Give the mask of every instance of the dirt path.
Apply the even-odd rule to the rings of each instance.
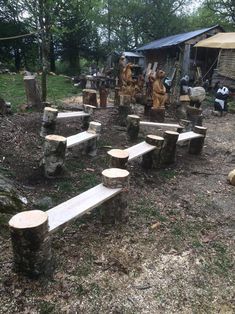
[[[0,313],[159,313],[235,313],[234,294],[234,220],[235,216],[234,207],[235,188],[229,185],[226,180],[228,172],[235,168],[235,117],[229,114],[222,118],[210,117],[204,121],[209,130],[203,153],[200,157],[188,155],[186,148],[178,148],[176,164],[164,170],[144,172],[137,162],[130,164],[131,178],[130,206],[131,212],[130,220],[126,225],[102,226],[97,210],[54,235],[52,243],[56,260],[56,269],[54,279],[50,283],[30,281],[11,272],[11,246],[7,230],[3,227],[1,231],[0,280]],[[129,144],[124,130],[116,125],[116,113],[114,109],[96,111],[95,119],[102,122],[103,127],[98,156],[92,160],[80,155],[77,148],[66,159],[67,170],[61,178],[54,180],[45,180],[38,168],[43,144],[37,133],[40,127],[40,117],[35,114],[14,116],[8,119],[1,119],[1,157],[5,157],[1,165],[5,172],[23,186],[23,190],[29,201],[29,208],[35,208],[34,201],[44,195],[50,196],[55,204],[67,199],[92,186],[99,182],[101,170],[107,167],[107,146],[122,148]],[[57,133],[67,136],[79,132],[80,123],[74,119],[58,124]]]

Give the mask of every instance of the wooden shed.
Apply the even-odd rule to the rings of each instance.
[[[151,63],[158,62],[158,66],[166,71],[166,73],[170,73],[174,67],[176,62],[180,63],[181,75],[188,74],[192,80],[194,78],[196,67],[200,66],[203,75],[207,70],[211,66],[218,52],[209,50],[205,53],[201,54],[197,54],[197,50],[193,46],[200,41],[207,38],[212,36],[224,30],[218,25],[216,25],[209,28],[206,28],[184,33],[179,34],[156,40],[145,45],[137,49],[137,51],[145,55],[146,60],[146,64]]]
[[[212,86],[214,86],[216,82],[220,81],[224,85],[232,89],[235,89],[235,32],[230,33],[219,33],[214,36],[199,42],[195,45],[196,48],[203,51],[207,49],[219,51],[215,60],[215,67],[213,71],[212,78]]]

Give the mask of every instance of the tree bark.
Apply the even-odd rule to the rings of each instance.
[[[13,252],[14,271],[25,275],[31,278],[37,278],[40,276],[48,276],[52,275],[53,270],[51,249],[50,242],[48,224],[48,218],[47,213],[39,210],[32,210],[19,213],[12,217],[9,223]]]
[[[45,138],[44,153],[44,157],[43,161],[44,167],[45,176],[50,178],[51,177],[58,175],[62,171],[65,160],[66,144],[66,138],[61,136],[55,135],[47,135]]]
[[[123,169],[111,168],[112,169],[107,169],[102,172],[102,180],[105,187],[112,188],[122,188],[122,191],[117,195],[102,205],[100,212],[103,223],[111,223],[113,224],[119,222],[126,222],[128,218],[129,213],[128,208],[128,203],[129,181],[129,172]]]
[[[109,151],[108,154],[110,157],[110,166],[113,168],[127,169],[126,168],[129,156],[128,152],[125,151],[120,149],[113,149]]]
[[[128,115],[127,118],[127,130],[128,136],[130,140],[134,140],[138,138],[139,131],[140,127],[140,117],[136,115]]]
[[[203,148],[204,142],[206,135],[207,128],[199,126],[195,126],[194,128],[194,132],[199,134],[203,135],[203,137],[197,138],[191,140],[189,146],[189,153],[192,154],[196,154],[196,155],[201,153]]]
[[[179,135],[179,133],[178,132],[170,131],[165,131],[164,136],[164,141],[161,153],[161,164],[166,165],[171,164],[175,162],[176,152],[176,146]]]

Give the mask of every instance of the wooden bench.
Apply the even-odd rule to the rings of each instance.
[[[83,111],[63,112],[58,112],[58,110],[54,108],[49,107],[45,107],[44,110],[42,120],[42,125],[40,133],[40,137],[44,137],[50,134],[54,134],[55,132],[57,119],[62,120],[60,119],[77,118],[82,118],[83,125],[83,129],[88,129],[89,119],[93,113],[93,111],[95,107],[93,106],[87,105],[83,105],[84,110]]]
[[[127,162],[135,159],[142,156],[143,158],[142,165],[147,169],[159,167],[159,164],[163,165],[167,165],[175,162],[176,152],[176,145],[185,141],[189,141],[189,153],[194,154],[200,154],[203,147],[207,128],[198,126],[194,128],[194,132],[192,131],[187,132],[179,134],[178,132],[172,131],[165,131],[164,136],[165,138],[153,135],[148,135],[145,141],[128,148],[124,150],[116,149],[110,150],[107,154],[111,157],[110,162],[111,166],[116,166],[120,168],[126,168]]]
[[[12,242],[14,267],[15,271],[32,278],[42,275],[50,276],[53,270],[51,266],[52,258],[50,244],[50,234],[66,224],[83,215],[102,204],[106,203],[107,206],[102,208],[101,213],[102,220],[106,222],[113,223],[126,220],[128,214],[127,199],[127,195],[129,187],[129,172],[122,169],[113,168],[102,171],[102,183],[75,197],[52,208],[45,212],[38,210],[32,210],[19,213],[12,217],[9,222]]]
[[[101,124],[97,122],[90,122],[89,125],[88,131],[85,131],[66,138],[62,136],[54,135],[47,135],[45,138],[44,151],[43,158],[44,172],[46,177],[51,177],[55,176],[60,173],[63,168],[65,161],[66,152],[66,148],[70,148],[76,145],[80,145],[83,143],[87,143],[86,148],[86,152],[91,156],[95,156],[97,151],[97,139],[99,138],[101,129]]]
[[[138,138],[139,131],[141,126],[144,127],[153,127],[157,129],[161,129],[163,128],[168,130],[170,129],[175,130],[180,133],[183,131],[184,127],[178,124],[164,123],[152,122],[144,121],[140,121],[140,117],[136,115],[128,115],[127,118],[127,129],[128,137],[132,140],[134,140]]]

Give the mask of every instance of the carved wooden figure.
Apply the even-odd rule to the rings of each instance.
[[[164,85],[163,84],[162,80],[165,76],[165,72],[161,70],[158,70],[156,74],[156,78],[153,84],[153,95],[152,97],[153,101],[153,105],[154,109],[157,109],[165,106],[165,103],[167,99],[166,89]]]

